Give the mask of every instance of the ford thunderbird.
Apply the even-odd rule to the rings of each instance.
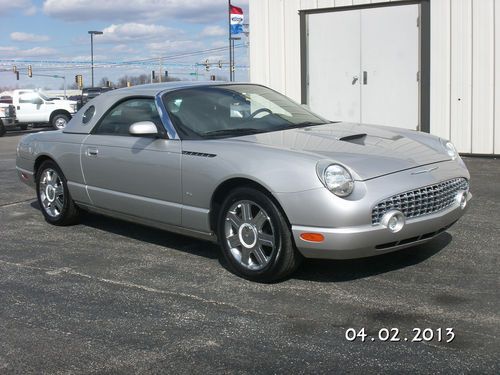
[[[34,188],[45,220],[54,225],[69,225],[77,222],[82,209],[199,238],[218,242],[229,268],[238,275],[253,280],[266,282],[284,278],[298,267],[302,258],[345,259],[373,256],[428,242],[454,224],[463,214],[470,198],[468,170],[450,141],[426,133],[396,128],[329,121],[265,86],[249,84],[179,82],[138,86],[104,93],[81,108],[63,130],[30,134],[22,137],[17,150],[17,170],[20,180]]]

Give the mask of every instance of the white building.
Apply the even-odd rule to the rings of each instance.
[[[250,78],[252,82],[265,84],[304,104],[329,119],[398,126],[427,131],[452,141],[462,154],[500,154],[500,0],[418,0],[414,1],[386,0],[251,0],[249,8],[251,22],[250,45]]]

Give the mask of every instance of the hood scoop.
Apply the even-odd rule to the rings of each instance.
[[[337,140],[342,141],[343,141],[352,143],[360,145],[365,145],[365,141],[367,134],[365,133],[361,133],[359,134],[355,134],[342,137]]]

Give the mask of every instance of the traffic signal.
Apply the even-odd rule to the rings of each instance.
[[[168,77],[168,71],[165,71],[165,77]]]
[[[155,72],[153,69],[151,73],[152,80],[156,79],[155,78]]]
[[[209,61],[208,58],[205,62],[205,65],[206,71],[209,71],[210,67]]]
[[[17,71],[15,72],[16,76],[16,80],[19,80],[19,71]]]
[[[80,88],[84,87],[83,86],[83,78],[81,74],[77,74],[79,75],[75,75],[75,82],[78,86]]]
[[[32,75],[32,65],[28,65],[28,77],[30,77],[31,79]]]
[[[106,82],[106,87],[111,87],[111,83],[108,79]]]
[[[222,62],[223,61],[219,60],[218,65],[219,69],[222,69]]]
[[[215,81],[216,80],[216,76],[215,75],[211,75],[210,78],[211,81]]]

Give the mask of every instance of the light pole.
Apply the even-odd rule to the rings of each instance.
[[[91,87],[94,87],[94,72],[93,53],[93,36],[96,35],[101,35],[104,33],[101,31],[88,31],[88,34],[90,34],[91,40]]]

